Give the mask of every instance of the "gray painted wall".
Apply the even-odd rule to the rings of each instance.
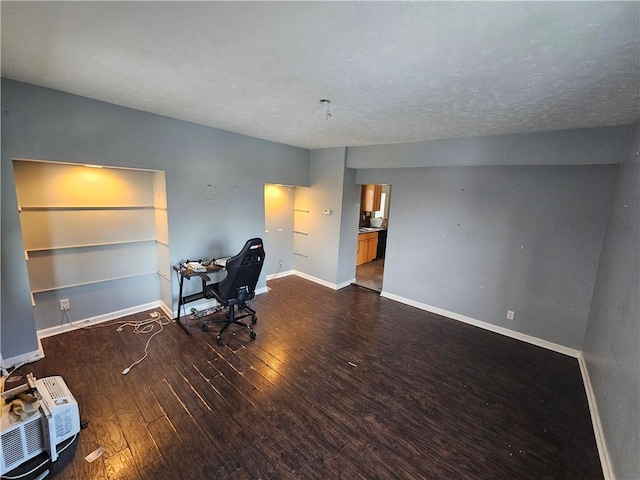
[[[39,350],[35,328],[34,313],[31,304],[29,280],[25,261],[20,220],[17,212],[18,208],[11,159],[5,155],[4,116],[2,122],[1,190],[1,206],[2,212],[0,221],[2,234],[0,257],[0,277],[2,286],[1,295],[0,330],[0,352],[4,361]],[[4,112],[5,106],[3,101],[2,107]]]
[[[2,356],[6,359],[34,349],[36,341],[17,207],[11,160],[17,158],[48,160],[164,170],[166,177],[171,264],[182,260],[236,254],[247,238],[264,235],[264,183],[309,185],[309,151],[193,124],[14,81],[3,79],[2,84],[2,304]],[[94,316],[113,311],[113,304],[94,303]],[[174,303],[178,291],[174,288]],[[259,286],[264,286],[264,275]]]
[[[347,168],[344,173],[344,182],[342,200],[342,215],[340,231],[340,249],[337,268],[337,284],[341,284],[355,279],[356,273],[357,241],[358,233],[357,229],[360,211],[360,206],[361,186],[356,183],[356,170]]]
[[[345,148],[330,148],[311,151],[310,164],[310,188],[297,188],[295,201],[296,213],[294,229],[307,235],[294,234],[294,251],[303,254],[294,256],[294,266],[297,271],[323,281],[333,286],[352,279],[356,275],[346,278],[350,271],[355,275],[355,261],[358,215],[351,204],[355,186],[354,182],[355,174],[346,170]],[[350,229],[344,230],[344,221],[355,212]],[[351,268],[338,268],[341,262],[348,264],[350,257]],[[323,209],[331,209],[331,215],[324,215]],[[343,202],[347,202],[348,211],[343,211]]]
[[[523,134],[440,140],[434,141],[349,148],[347,166],[354,169],[442,166],[533,165],[578,165],[612,163],[619,163],[629,131],[629,126],[621,126]]]
[[[609,216],[583,348],[583,353],[598,406],[599,413],[615,476],[619,479],[640,479],[640,284],[639,280],[640,258],[640,121],[634,124],[632,137],[625,156],[626,161],[617,171]]]
[[[296,269],[336,285],[348,279],[355,263],[358,190],[356,183],[386,183],[394,185],[384,289],[401,296],[571,347],[584,349],[618,478],[638,478],[638,124],[634,128],[635,140],[616,178],[615,192],[596,285],[596,272],[615,172],[611,166],[548,167],[392,168],[401,166],[575,164],[618,163],[628,127],[620,127],[349,149],[346,165],[344,148],[311,152],[311,170],[309,152],[16,82],[2,80],[2,136],[1,349],[4,359],[37,349],[37,344],[18,214],[11,159],[15,157],[166,170],[171,263],[190,258],[235,254],[246,238],[264,233],[264,183],[313,185],[295,198],[312,212],[306,226],[316,233],[308,246],[313,258],[297,262]],[[517,311],[514,322],[505,320],[506,308]],[[587,316],[594,285],[595,293],[587,327]],[[321,208],[332,208],[332,216],[324,216]],[[374,166],[385,170],[362,170]]]
[[[391,204],[384,278],[384,292],[576,349],[581,349],[604,232],[614,172],[614,166],[515,167],[467,167],[358,170],[358,183],[392,184],[393,200]],[[507,309],[515,311],[515,320],[506,320]]]

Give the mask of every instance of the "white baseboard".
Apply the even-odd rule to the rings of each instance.
[[[172,320],[177,317],[177,312],[161,301],[156,301],[96,316],[78,320],[71,322],[73,324],[65,324],[53,327],[42,329],[37,331],[38,339],[56,335],[84,327],[113,320],[138,313],[158,308],[162,310],[165,315]],[[190,303],[185,307],[188,314],[192,308],[199,310],[203,310],[207,308],[215,308],[218,304],[215,299],[202,299],[202,300]],[[266,286],[256,290],[256,294],[266,293],[268,289]],[[41,357],[45,356],[40,348],[41,353]]]
[[[383,291],[380,295],[386,298],[496,333],[573,357],[577,358],[587,397],[597,445],[605,480],[615,480],[610,457],[606,444],[597,406],[596,397],[591,384],[586,363],[581,351],[488,323],[436,307]],[[38,345],[38,350],[22,354],[5,360],[0,354],[0,366],[3,370],[39,360],[45,356],[40,339],[86,326],[112,320],[159,307],[168,317],[175,318],[177,312],[172,312],[171,308],[161,301],[157,301],[73,322],[74,326],[67,324],[37,331]],[[279,273],[277,277],[295,275],[337,291],[355,282],[355,278],[339,284],[334,284],[298,271],[293,270]],[[194,307],[199,310],[217,307],[217,301],[210,299],[189,304],[189,310]],[[256,294],[268,293],[268,286],[256,290]],[[276,275],[269,275],[266,280],[274,279]]]
[[[316,277],[307,274],[299,271],[294,271],[295,275],[323,286],[336,290],[336,285]]]
[[[264,287],[256,289],[255,292],[256,295],[261,295],[259,294],[267,293],[269,289],[268,288],[266,285]]]
[[[346,281],[336,285],[336,290],[339,290],[355,283],[356,282],[356,278],[355,277]]]
[[[388,292],[382,291],[380,295],[386,298],[443,316],[512,338],[569,356],[578,358],[581,353],[579,350],[574,349],[542,339],[482,321],[426,304],[393,294]],[[355,278],[339,284],[334,284],[299,271],[294,270],[285,274],[289,275],[292,274],[337,291],[355,282]]]
[[[39,339],[63,333],[87,326],[113,320],[126,316],[157,308],[160,308],[167,316],[171,315],[171,310],[162,301],[156,301],[121,310],[79,320],[73,321],[72,324],[66,324],[38,330],[37,333]]]
[[[279,278],[292,275],[294,274],[294,270],[288,270],[290,271],[281,272],[274,274],[267,275],[266,278],[267,281],[272,280],[276,278]]]
[[[45,355],[39,337],[38,340],[38,350],[36,350],[5,359],[0,358],[1,362],[0,366],[4,372],[5,371],[10,368],[16,367],[21,365],[34,362],[39,360],[45,357]]]
[[[191,309],[195,309],[199,311],[204,310],[208,308],[215,309],[218,307],[219,303],[214,299],[203,299],[189,303],[184,306],[186,310],[182,312],[182,315],[189,314],[191,313]],[[258,295],[268,292],[269,288],[265,285],[264,287],[255,289],[255,294]],[[177,311],[173,313],[173,318],[177,318]]]
[[[393,300],[452,319],[484,329],[496,333],[528,343],[572,357],[577,358],[581,351],[558,344],[519,332],[495,325],[436,307],[383,291],[380,296]]]
[[[595,393],[593,390],[588,371],[587,364],[581,351],[578,356],[578,361],[586,393],[592,421],[596,442],[605,480],[614,480],[615,478],[608,449],[606,445],[605,437],[600,418]]]
[[[354,278],[339,284],[335,284],[321,279],[304,273],[299,271],[294,270],[293,273],[295,275],[313,282],[335,290],[339,290],[348,286],[355,282],[356,279]]]
[[[205,310],[209,308],[214,309],[218,306],[218,302],[214,299],[202,299],[202,300],[191,302],[183,306],[185,310],[181,313],[181,317],[187,315],[191,314],[191,309],[195,309],[199,311]],[[177,318],[177,311],[173,311],[173,318]]]
[[[162,301],[160,301],[159,304],[159,308],[161,308],[165,315],[170,318],[175,318],[173,315],[172,309]]]
[[[615,480],[610,457],[606,444],[595,396],[590,380],[585,360],[581,351],[508,329],[452,312],[408,299],[388,292],[381,292],[381,296],[402,303],[478,327],[496,333],[500,334],[569,356],[577,359],[581,373],[588,401],[596,442],[605,480]]]

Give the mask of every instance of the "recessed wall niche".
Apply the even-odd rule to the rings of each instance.
[[[23,240],[31,293],[39,333],[70,321],[106,318],[118,313],[161,302],[171,306],[171,284],[166,195],[164,172],[159,171],[105,167],[99,168],[75,164],[14,159],[13,164]],[[60,312],[59,299],[69,299],[69,312]]]

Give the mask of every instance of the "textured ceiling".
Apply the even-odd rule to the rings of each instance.
[[[13,79],[281,143],[308,148],[367,145],[627,124],[640,117],[640,3],[636,2],[242,2],[2,2],[2,76]],[[332,100],[328,120],[320,98]]]

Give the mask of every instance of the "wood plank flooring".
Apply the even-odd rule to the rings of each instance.
[[[53,467],[53,478],[74,480],[119,479],[603,479],[577,360],[385,299],[372,291],[352,285],[337,292],[294,276],[269,281],[270,291],[252,302],[258,312],[257,339],[251,342],[247,331],[229,328],[223,348],[216,345],[214,328],[205,333],[195,326],[190,338],[173,322],[151,341],[148,358],[124,376],[122,370],[141,356],[147,337],[109,327],[75,331],[42,340],[46,358],[17,370],[15,375],[62,376],[81,405],[81,416],[89,425]],[[102,445],[106,453],[91,464],[83,457]],[[126,319],[147,319],[149,312]]]
[[[382,291],[384,264],[385,259],[381,258],[370,262],[362,264],[356,267],[356,279],[355,284],[378,292]]]

